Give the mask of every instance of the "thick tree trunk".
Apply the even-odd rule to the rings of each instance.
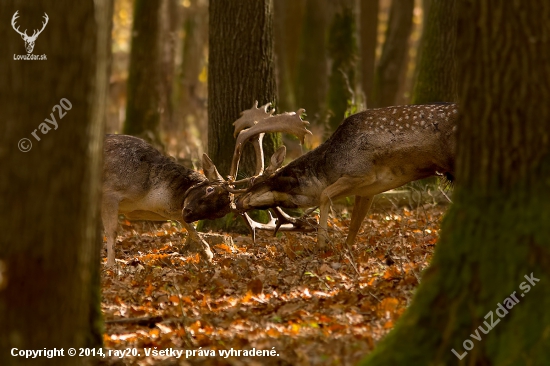
[[[328,129],[325,135],[330,135],[340,124],[344,118],[349,106],[354,103],[356,82],[357,43],[356,34],[356,23],[355,6],[354,1],[346,0],[340,0],[338,9],[335,14],[330,29],[328,51],[332,64],[329,79],[329,87],[327,101],[327,106],[331,115],[328,122]]]
[[[408,52],[408,47],[412,24],[414,5],[414,0],[394,0],[391,5],[386,38],[380,59],[376,68],[373,95],[369,108],[389,106],[395,104],[400,84],[403,80],[405,72]]]
[[[326,37],[328,32],[328,5],[325,0],[306,0],[306,6],[301,37],[299,66],[296,78],[296,103],[295,108],[305,108],[308,115],[308,121],[314,124],[321,120],[324,113],[327,88],[328,65]]]
[[[410,307],[389,336],[379,344],[363,365],[550,365],[548,338],[550,295],[547,287],[550,282],[550,189],[550,131],[550,48],[545,46],[550,39],[547,26],[550,22],[550,2],[504,2],[496,0],[476,0],[459,5],[458,71],[461,76],[460,100],[463,110],[458,132],[457,181],[453,204],[443,223],[440,241],[430,267],[426,272]]]
[[[163,146],[160,138],[161,104],[161,48],[159,42],[160,27],[159,23],[162,1],[136,0],[134,6],[134,11],[130,60],[127,87],[127,99],[126,118],[123,129],[124,133],[141,137],[159,147]]]
[[[416,79],[413,95],[413,104],[422,104],[446,101],[457,101],[457,89],[456,84],[457,80],[455,60],[456,56],[456,0],[433,0],[425,11],[426,15],[419,54],[419,60],[417,64]]]
[[[364,95],[365,95],[368,107],[373,97],[373,89],[375,66],[378,29],[378,24],[380,0],[364,0],[360,2],[360,27],[361,75],[361,83]]]
[[[80,357],[67,357],[68,348],[95,347],[101,346],[99,310],[99,256],[102,242],[99,227],[99,212],[104,113],[107,84],[107,56],[110,45],[109,6],[108,1],[49,1],[44,4],[5,0],[0,3],[0,14],[10,17],[18,10],[21,22],[39,29],[45,11],[50,20],[37,39],[34,51],[36,55],[46,54],[47,61],[9,61],[15,55],[25,54],[22,40],[7,23],[0,24],[0,37],[3,41],[0,66],[0,101],[5,128],[0,136],[0,269],[0,325],[3,334],[0,338],[0,365],[29,364],[28,358],[11,356],[12,349],[24,350],[65,349],[65,357],[52,360],[44,357],[34,360],[36,364],[82,364],[85,360]]]
[[[256,99],[260,105],[270,102],[275,102],[275,86],[273,43],[273,9],[271,0],[244,0],[236,2],[231,1],[211,0],[209,10],[209,26],[208,119],[208,152],[223,177],[228,175],[235,144],[233,122],[238,119],[241,111],[251,108]],[[254,156],[252,147],[244,150],[239,172],[250,175],[254,170]],[[266,159],[269,159],[277,142],[277,135],[266,135],[264,142]]]

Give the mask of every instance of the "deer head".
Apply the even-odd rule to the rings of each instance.
[[[28,54],[32,53],[34,48],[35,42],[38,36],[44,29],[47,24],[49,19],[46,13],[44,13],[44,17],[45,21],[42,24],[42,28],[39,30],[34,30],[32,35],[30,36],[27,35],[26,28],[24,32],[19,31],[19,26],[16,27],[16,20],[19,16],[18,15],[18,11],[16,11],[12,18],[11,23],[14,30],[19,34],[20,34],[25,43],[25,47]]]
[[[273,115],[274,109],[268,111],[270,103],[264,105],[258,108],[257,100],[251,108],[242,112],[240,118],[234,122],[235,129],[234,134],[237,139],[228,181],[224,181],[209,157],[205,154],[203,158],[203,170],[210,183],[194,188],[187,195],[184,205],[183,216],[185,221],[190,222],[214,212],[230,208],[235,211],[235,204],[224,206],[227,202],[224,198],[228,193],[232,193],[231,202],[236,202],[239,195],[247,191],[246,188],[237,189],[238,185],[249,184],[249,185],[263,181],[273,174],[282,166],[286,151],[286,147],[282,146],[272,155],[268,168],[264,169],[262,144],[261,143],[263,135],[267,132],[283,132],[296,135],[303,144],[306,135],[312,133],[305,127],[310,123],[301,119],[304,109],[300,109],[296,112]],[[256,167],[254,176],[243,180],[235,181],[238,171],[239,162],[243,146],[250,141],[254,145],[256,156]],[[277,226],[258,224],[249,219],[244,212],[237,212],[245,217],[245,221],[254,232],[255,227],[269,228],[273,229]],[[287,225],[288,220],[283,222],[281,213],[276,212],[279,225],[284,224],[280,230],[289,230],[293,228],[292,223]]]
[[[226,183],[217,170],[211,159],[204,153],[202,162],[204,174],[207,180],[188,189],[185,194],[185,198],[183,206],[182,214],[184,221],[190,223],[202,219],[214,219],[222,217],[230,212],[230,195],[226,187]]]

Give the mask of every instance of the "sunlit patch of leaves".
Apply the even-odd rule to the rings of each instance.
[[[225,244],[213,245],[215,256],[212,264],[204,263],[197,254],[182,248],[187,233],[169,223],[159,225],[122,223],[124,230],[117,243],[117,268],[102,272],[102,310],[107,321],[104,343],[107,348],[118,349],[151,347],[189,349],[270,349],[274,346],[280,356],[271,358],[243,358],[195,357],[178,362],[185,364],[215,365],[220,364],[257,365],[281,364],[302,365],[329,364],[354,364],[391,330],[411,300],[412,294],[431,258],[438,238],[440,220],[446,206],[425,205],[413,210],[398,208],[370,213],[352,248],[352,256],[346,255],[343,243],[350,223],[349,216],[345,211],[331,218],[329,224],[332,247],[327,253],[315,253],[316,234],[285,233],[274,238],[267,233],[259,233],[255,246],[247,235],[233,234],[234,248]],[[165,357],[145,357],[142,350],[140,357],[108,358],[102,360],[102,364],[156,364]],[[117,323],[122,319],[131,319],[130,323]]]

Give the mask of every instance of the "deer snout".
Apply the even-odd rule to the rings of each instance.
[[[192,216],[194,216],[194,212],[193,211],[189,206],[185,206],[182,210],[182,212],[183,220],[188,223],[196,221],[196,219]]]

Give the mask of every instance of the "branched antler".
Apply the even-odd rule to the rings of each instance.
[[[263,112],[264,118],[253,118],[239,122],[235,122],[237,133],[237,124],[240,129],[238,133],[233,159],[230,172],[230,180],[235,179],[243,147],[246,142],[256,138],[260,139],[259,150],[256,150],[256,159],[257,163],[255,176],[260,175],[263,171],[263,151],[261,148],[261,138],[258,137],[268,132],[283,132],[292,134],[298,137],[301,143],[304,143],[305,135],[312,134],[306,127],[310,123],[301,119],[301,115],[306,111],[304,109],[300,109],[296,112],[285,113],[276,115],[267,114],[266,109],[269,104],[267,104],[261,108],[265,108]],[[258,116],[256,105],[250,110],[243,112],[243,118],[247,112],[253,110],[249,115]],[[243,126],[251,126],[245,129]]]

